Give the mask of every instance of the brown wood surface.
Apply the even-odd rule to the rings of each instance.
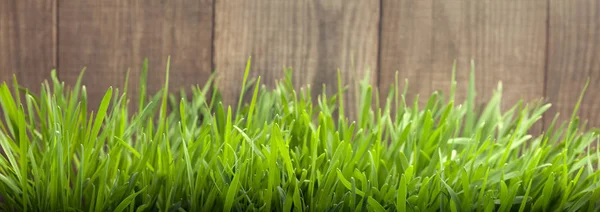
[[[460,94],[466,94],[467,84],[471,67],[470,63],[473,58],[475,62],[475,69],[478,98],[478,102],[482,103],[490,98],[497,86],[499,81],[503,83],[504,97],[503,105],[505,109],[521,100],[530,101],[543,97],[543,87],[539,86],[544,83],[544,69],[546,45],[546,31],[547,5],[545,1],[522,1],[518,0],[502,1],[481,1],[477,0],[461,1],[447,1],[437,0],[434,5],[434,55],[434,74],[432,80],[434,89],[450,88],[451,68],[454,60],[457,60],[457,78]]]
[[[144,58],[149,58],[149,92],[155,92],[163,85],[167,58],[171,55],[170,89],[188,88],[206,81],[211,72],[212,32],[213,3],[209,0],[189,1],[184,0],[166,1],[155,0],[147,1],[109,0],[81,1],[59,0],[59,62],[60,74],[65,81],[74,84],[82,68],[87,67],[84,80],[89,96],[93,97],[92,103],[97,105],[109,86],[122,87],[127,70],[131,68],[130,95],[137,95],[138,78]]]
[[[474,0],[460,1],[430,0],[426,1],[394,0],[384,0],[383,12],[381,69],[380,73],[381,79],[380,85],[384,87],[393,82],[395,71],[398,70],[401,79],[408,78],[410,90],[409,95],[420,94],[420,103],[425,103],[433,91],[439,90],[446,94],[450,91],[453,61],[457,60],[457,97],[460,102],[466,98],[470,69],[471,58],[475,60],[476,73],[477,103],[483,103],[491,97],[499,81],[503,82],[504,95],[503,107],[506,109],[521,99],[531,101],[543,97],[544,72],[546,36],[546,3],[542,1],[486,1]]]
[[[23,0],[18,1],[14,0],[4,0],[0,2],[0,82],[6,82],[11,85],[13,74],[17,77],[19,84],[30,89],[35,92],[39,92],[40,85],[44,80],[49,78],[52,69],[55,68],[55,55],[56,51],[55,40],[55,16],[56,2],[52,0],[45,1]]]
[[[550,5],[548,65],[546,88],[546,94],[550,102],[554,103],[551,113],[560,113],[560,121],[565,121],[569,119],[586,81],[589,77],[590,82],[581,105],[579,115],[582,119],[589,120],[589,126],[600,127],[600,7],[600,1],[577,0],[571,1],[551,0]],[[554,117],[548,115],[544,121],[549,125]]]
[[[335,70],[339,68],[346,84],[352,84],[356,80],[363,79],[369,72],[372,83],[376,82],[378,46],[379,12],[380,6],[378,0],[292,1],[275,1],[216,0],[215,13],[215,50],[214,54],[215,68],[220,78],[220,87],[224,89],[225,104],[235,104],[240,92],[246,61],[250,55],[252,59],[251,78],[261,74],[264,84],[273,86],[274,82],[284,77],[283,66],[293,68],[294,85],[300,87],[310,83],[314,94],[320,92],[322,84],[326,84],[330,93],[336,91],[337,81]],[[352,95],[346,95],[346,103],[351,111],[356,100]],[[354,89],[350,89],[349,94],[353,93]],[[371,67],[371,72],[366,71]]]
[[[435,72],[432,79],[434,89],[445,89],[450,87],[451,69],[453,61],[457,59],[457,96],[460,100],[466,97],[469,75],[471,67],[471,59],[475,64],[477,101],[480,105],[490,99],[497,87],[499,82],[502,82],[503,90],[502,108],[506,110],[522,99],[527,103],[542,99],[544,92],[543,88],[545,72],[547,1],[523,1],[519,0],[499,1],[482,1],[478,0],[458,1],[447,1],[437,0],[434,7],[434,57],[436,61],[433,63]],[[531,132],[538,133],[543,128],[541,119]]]
[[[432,35],[434,26],[432,14],[433,0],[416,1],[410,0],[382,0],[382,17],[380,61],[379,80],[379,85],[382,91],[389,91],[391,85],[396,81],[396,71],[398,74],[398,80],[402,89],[405,85],[405,79],[408,80],[409,87],[407,97],[407,101],[412,102],[418,93],[421,97],[419,102],[424,103],[433,92],[432,83],[433,64],[434,60],[432,51],[433,49]]]

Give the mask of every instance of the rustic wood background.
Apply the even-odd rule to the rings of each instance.
[[[252,56],[252,76],[262,75],[264,84],[270,85],[283,76],[283,67],[293,67],[296,86],[310,84],[317,88],[323,84],[336,86],[336,69],[340,69],[344,80],[349,83],[370,75],[371,82],[386,91],[398,71],[400,78],[409,80],[411,94],[429,95],[436,90],[448,91],[453,60],[458,61],[458,92],[466,91],[471,58],[476,61],[478,101],[483,102],[490,96],[499,81],[503,82],[505,93],[504,105],[510,105],[521,99],[531,101],[543,97],[554,105],[539,127],[550,122],[556,112],[566,118],[571,112],[586,80],[592,80],[579,114],[593,126],[600,127],[600,1],[594,0],[388,0],[313,0],[291,1],[269,0],[145,0],[106,0],[84,1],[60,0],[2,0],[0,4],[0,81],[9,81],[14,73],[22,84],[36,90],[52,69],[57,67],[59,77],[72,84],[83,67],[88,67],[84,81],[93,102],[97,102],[108,86],[122,86],[125,74],[129,69],[133,78],[139,74],[142,60],[149,57],[151,72],[149,82],[153,92],[162,84],[167,55],[172,55],[171,84],[176,88],[204,83],[212,71],[219,73],[219,81],[229,102],[238,94],[247,57]]]

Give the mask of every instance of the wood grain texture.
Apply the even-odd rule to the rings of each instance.
[[[503,84],[504,94],[503,109],[522,99],[530,101],[543,97],[546,32],[546,1],[493,1],[469,0],[463,1],[433,0],[421,1],[401,0],[384,0],[382,25],[381,86],[385,87],[392,83],[394,73],[397,69],[401,79],[408,78],[410,87],[409,95],[421,94],[420,103],[424,104],[433,91],[439,90],[446,94],[450,91],[453,61],[457,60],[457,97],[460,102],[466,98],[470,69],[470,61],[474,58],[476,66],[476,74],[477,102],[481,104],[490,98],[500,80]]]
[[[216,0],[215,16],[215,51],[214,58],[216,71],[220,78],[220,86],[224,91],[225,103],[234,105],[239,95],[247,57],[252,56],[251,77],[261,76],[264,84],[273,86],[276,81],[284,77],[283,67],[292,67],[295,87],[302,87],[311,83],[314,94],[320,92],[322,84],[326,84],[330,93],[337,90],[336,69],[340,69],[344,82],[349,85],[370,73],[372,82],[376,81],[375,71],[367,72],[368,68],[376,71],[378,50],[379,0],[287,1],[268,0],[260,1],[229,0]],[[351,107],[356,100],[352,95],[346,95],[346,104]],[[348,94],[355,92],[353,85]]]
[[[435,73],[433,79],[435,89],[450,87],[449,81],[451,74],[450,69],[454,60],[457,60],[457,79],[462,91],[466,91],[471,59],[475,60],[475,65],[477,89],[480,103],[490,98],[497,86],[498,82],[502,81],[504,92],[503,108],[513,105],[522,99],[528,101],[543,98],[544,70],[546,43],[546,29],[547,5],[545,1],[522,1],[518,0],[502,1],[444,1],[438,0],[434,7],[435,24],[434,43]]]
[[[12,84],[12,80],[13,74],[18,78],[19,84],[30,89],[35,92],[39,92],[40,86],[44,79],[49,79],[52,68],[55,68],[55,55],[56,51],[55,40],[55,17],[56,2],[52,0],[45,1],[23,0],[4,0],[0,2],[0,81]]]
[[[589,120],[588,126],[595,127],[600,127],[600,96],[598,92],[600,88],[600,1],[576,0],[570,1],[550,0],[549,41],[549,53],[547,74],[546,95],[549,101],[553,103],[551,113],[560,113],[560,121],[567,121],[570,117],[587,79],[591,79],[585,95],[579,113],[580,119]],[[554,117],[546,117],[544,121],[549,125]]]
[[[398,78],[401,88],[404,87],[404,79],[408,80],[409,87],[407,97],[407,102],[412,102],[418,93],[425,98],[418,99],[421,104],[427,102],[427,96],[431,95],[433,91],[432,86],[433,60],[433,30],[434,26],[432,14],[433,0],[424,0],[420,1],[406,0],[382,0],[382,7],[381,49],[380,57],[379,84],[382,91],[389,91],[390,87],[395,81],[396,71],[398,74]]]
[[[166,1],[155,0],[147,1],[106,0],[88,1],[59,0],[59,62],[60,74],[65,81],[74,84],[82,68],[87,67],[84,82],[92,99],[93,105],[97,105],[109,86],[122,87],[128,68],[131,68],[130,77],[130,96],[133,102],[137,94],[138,80],[144,58],[149,58],[149,92],[156,92],[164,83],[165,69],[168,56],[171,56],[170,89],[187,88],[205,82],[211,73],[212,31],[213,4],[211,0],[188,1],[184,0]]]
[[[519,100],[523,100],[527,103],[542,99],[544,92],[544,86],[546,51],[546,41],[547,1],[522,1],[518,0],[498,1],[483,1],[479,0],[459,1],[447,1],[437,0],[434,6],[435,31],[434,36],[434,72],[432,80],[434,89],[446,89],[450,87],[451,69],[453,61],[457,60],[457,97],[461,100],[466,98],[471,60],[475,62],[477,100],[478,104],[482,104],[489,100],[497,88],[499,82],[502,82],[503,92],[502,108],[506,110],[516,104]],[[543,123],[540,119],[531,132],[536,133],[541,131]]]

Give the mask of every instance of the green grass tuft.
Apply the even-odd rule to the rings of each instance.
[[[72,89],[64,86],[54,72],[49,82],[45,82],[38,95],[19,88],[15,80],[13,89],[5,83],[0,87],[0,106],[4,116],[0,125],[0,147],[3,151],[0,161],[0,210],[7,211],[317,211],[592,211],[600,209],[599,141],[600,129],[586,129],[576,114],[581,101],[572,103],[577,107],[568,123],[553,123],[543,135],[532,135],[529,130],[551,106],[519,103],[507,111],[501,111],[501,83],[482,111],[476,111],[474,71],[471,76],[466,102],[456,102],[454,74],[449,97],[437,92],[429,97],[426,105],[407,102],[407,87],[402,93],[398,78],[389,93],[381,94],[366,81],[361,82],[357,93],[358,105],[353,107],[343,100],[345,87],[338,72],[337,92],[329,98],[324,90],[317,99],[313,99],[310,88],[294,89],[290,72],[272,89],[248,78],[249,61],[243,79],[243,90],[235,109],[222,104],[218,87],[211,77],[204,87],[193,87],[189,96],[182,90],[180,98],[168,89],[168,74],[162,90],[152,95],[146,89],[148,62],[144,61],[139,90],[138,108],[130,108],[127,91],[121,93],[115,88],[108,89],[96,111],[90,111],[85,87],[81,85],[81,75]],[[347,117],[346,108],[357,108],[356,120]],[[251,101],[243,103],[244,95],[251,95]]]

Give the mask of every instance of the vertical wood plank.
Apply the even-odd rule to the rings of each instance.
[[[420,102],[425,103],[432,92],[438,90],[447,94],[450,90],[453,61],[457,60],[457,97],[460,102],[466,98],[470,69],[470,61],[474,58],[476,66],[477,102],[481,104],[490,98],[497,86],[498,82],[502,80],[504,92],[503,108],[513,105],[520,99],[531,101],[543,97],[546,32],[546,1],[492,1],[468,0],[464,1],[448,0],[414,1],[404,0],[400,1],[383,0],[382,40],[381,81],[382,88],[394,82],[393,75],[397,69],[401,79],[408,78],[411,88],[409,95],[421,94]],[[537,126],[538,132],[541,126]]]
[[[589,121],[588,127],[600,127],[600,96],[598,92],[600,88],[600,1],[576,0],[570,1],[550,0],[549,43],[549,52],[547,76],[546,97],[554,104],[551,111],[560,113],[559,121],[567,121],[570,117],[587,79],[591,79],[579,112],[581,119]],[[554,117],[547,116],[544,121],[548,127]]]
[[[371,71],[372,82],[376,82],[376,75],[378,47],[379,0],[289,1],[265,0],[261,1],[229,0],[216,0],[215,17],[215,68],[220,77],[220,87],[223,91],[226,104],[234,105],[240,93],[242,79],[247,57],[252,56],[251,77],[261,76],[264,83],[271,86],[284,76],[283,67],[292,67],[295,87],[303,87],[307,84],[312,84],[313,94],[321,92],[321,85],[326,84],[330,92],[337,90],[336,69],[340,68],[344,82],[350,84],[366,76],[368,67]],[[352,106],[356,100],[350,95],[346,95],[346,105]],[[347,94],[354,93],[354,87],[351,87]]]
[[[433,0],[424,0],[420,1],[406,0],[382,0],[382,6],[381,53],[380,57],[379,86],[381,90],[387,92],[396,80],[396,71],[398,74],[399,85],[403,88],[405,80],[408,80],[408,88],[407,101],[411,103],[418,93],[421,97],[419,103],[425,103],[428,96],[432,94],[432,74],[435,70],[432,69],[434,60],[432,51],[433,49],[432,35],[434,26],[432,14]]]
[[[40,86],[43,81],[49,78],[51,70],[55,67],[55,55],[56,51],[55,40],[55,17],[56,2],[53,0],[45,1],[23,0],[4,0],[0,2],[0,82],[12,83],[13,74],[17,77],[19,84],[35,92],[39,92]]]
[[[133,101],[137,94],[138,80],[144,58],[149,58],[149,92],[156,92],[164,83],[165,69],[168,56],[171,56],[170,88],[175,89],[185,88],[205,82],[211,72],[212,32],[213,5],[211,0],[188,1],[184,0],[166,1],[155,0],[145,1],[137,0],[133,1],[117,0],[77,1],[59,0],[59,66],[62,79],[73,84],[83,67],[87,67],[84,81],[93,104],[97,105],[109,86],[122,87],[128,68],[131,68],[130,77],[130,97]]]
[[[450,87],[451,69],[453,61],[457,60],[457,72],[458,90],[457,96],[460,100],[465,99],[467,91],[471,59],[475,60],[477,103],[482,104],[489,100],[497,88],[499,82],[502,82],[503,92],[502,108],[506,110],[522,99],[527,103],[542,99],[544,92],[544,86],[546,51],[546,41],[547,1],[521,1],[517,0],[501,1],[481,1],[477,0],[461,1],[447,1],[437,0],[434,7],[435,26],[434,41],[434,66],[435,72],[432,79],[434,89],[446,89]],[[532,133],[541,132],[543,121],[540,120],[533,128]]]
[[[479,103],[488,100],[496,88],[499,81],[503,83],[504,95],[503,108],[517,103],[521,99],[529,101],[543,97],[544,81],[544,68],[545,58],[547,5],[545,1],[520,1],[516,0],[504,1],[472,1],[436,1],[434,10],[435,22],[434,44],[435,48],[434,55],[436,59],[435,65],[434,86],[438,89],[451,86],[448,80],[451,76],[450,69],[454,60],[457,60],[457,78],[463,91],[466,91],[471,59],[475,61],[477,90]]]

